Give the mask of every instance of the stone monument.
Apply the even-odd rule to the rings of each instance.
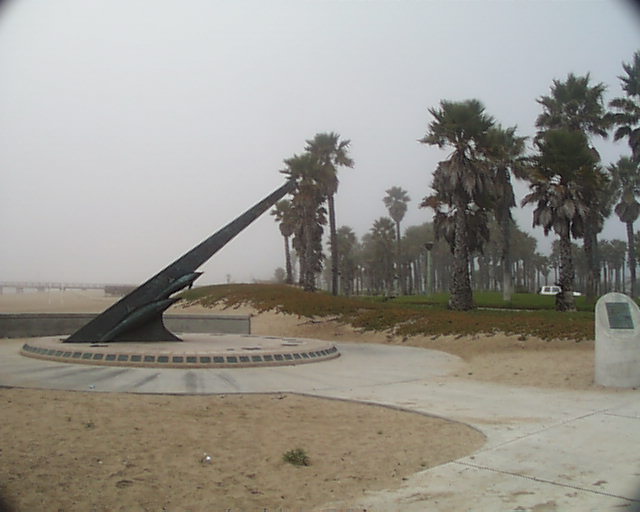
[[[640,387],[640,309],[633,299],[621,293],[608,293],[600,298],[596,304],[595,311],[595,382],[603,386],[622,387]]]

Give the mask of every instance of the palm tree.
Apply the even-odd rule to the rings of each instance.
[[[370,231],[362,235],[358,256],[359,269],[361,284],[361,290],[370,295],[377,293],[374,276],[374,266],[377,262],[375,257],[372,236]]]
[[[603,239],[599,245],[601,270],[602,270],[603,281],[600,289],[602,294],[608,293],[611,289],[609,277],[609,269],[612,268],[613,252],[612,246],[610,241]]]
[[[533,215],[533,226],[542,226],[546,236],[552,229],[559,237],[560,261],[559,285],[563,291],[556,297],[556,309],[560,311],[575,311],[575,303],[573,292],[575,273],[571,250],[571,237],[578,238],[583,236],[589,198],[584,195],[585,184],[588,186],[593,178],[592,170],[596,160],[584,134],[580,131],[561,129],[543,131],[536,140],[539,153],[533,159],[534,166],[529,177],[531,191],[522,201],[522,206],[534,202],[536,206]]]
[[[550,258],[539,253],[535,252],[533,256],[533,264],[535,268],[537,281],[535,288],[538,289],[542,286],[548,284],[548,278],[550,263]],[[542,279],[545,279],[543,284]]]
[[[339,260],[338,264],[340,279],[340,289],[343,294],[352,295],[354,286],[353,286],[356,275],[356,255],[358,248],[358,242],[357,237],[353,231],[349,226],[341,226],[337,231],[337,238]]]
[[[370,232],[373,249],[374,261],[371,262],[375,269],[374,274],[378,283],[378,289],[384,290],[388,295],[392,292],[394,279],[393,250],[395,235],[395,227],[393,221],[387,217],[381,217],[374,222]]]
[[[332,267],[332,294],[337,296],[338,290],[338,245],[336,241],[336,222],[334,196],[338,189],[337,166],[353,167],[354,163],[348,154],[350,140],[340,140],[340,136],[335,133],[317,133],[314,138],[306,141],[307,145],[305,149],[317,159],[318,167],[318,180],[322,187],[327,199],[329,214],[330,240]]]
[[[608,129],[611,125],[611,120],[605,108],[603,97],[606,87],[603,83],[590,85],[590,75],[576,76],[571,73],[564,82],[554,79],[550,96],[543,96],[537,100],[543,107],[543,112],[537,117],[536,126],[540,129],[537,138],[546,130],[555,129],[564,129],[583,133],[588,138],[593,135],[606,138]],[[596,293],[596,285],[599,281],[599,264],[597,260],[597,234],[601,231],[605,218],[609,215],[608,196],[599,192],[606,184],[606,177],[596,165],[599,160],[598,152],[592,147],[595,158],[593,170],[594,177],[583,184],[583,193],[587,199],[587,221],[584,226],[584,248],[587,265],[587,296],[593,301]],[[592,188],[587,188],[586,183],[592,184]]]
[[[629,64],[623,63],[623,68],[627,76],[618,76],[622,83],[622,88],[626,94],[627,98],[615,98],[608,104],[611,108],[615,109],[610,116],[613,123],[617,126],[614,136],[614,140],[619,140],[623,138],[628,138],[628,142],[632,152],[632,157],[636,162],[640,162],[640,51],[634,54],[633,63]]]
[[[525,161],[523,157],[526,137],[516,137],[516,127],[504,129],[499,125],[489,129],[487,138],[488,156],[492,168],[495,191],[494,208],[494,214],[501,230],[501,255],[503,300],[507,301],[511,300],[513,289],[510,248],[510,227],[512,223],[511,208],[516,205],[511,179],[511,172],[517,178],[524,178],[526,170]]]
[[[536,126],[541,129],[557,129],[561,128],[583,132],[586,136],[595,135],[605,138],[607,137],[607,130],[611,125],[611,121],[605,110],[603,97],[606,87],[602,82],[590,87],[590,74],[588,73],[584,76],[576,76],[571,72],[565,81],[553,80],[550,96],[543,96],[536,101],[543,106],[543,111],[536,120]]]
[[[485,211],[490,208],[493,195],[491,177],[484,156],[487,133],[494,123],[493,118],[486,114],[482,103],[477,100],[469,100],[462,102],[453,102],[442,100],[438,109],[434,108],[428,109],[434,119],[429,125],[427,133],[419,142],[440,147],[449,147],[453,150],[448,159],[440,162],[434,174],[432,187],[437,193],[424,199],[422,205],[436,209],[434,222],[442,222],[447,216],[453,219],[453,269],[449,307],[456,310],[468,310],[474,308],[470,280],[469,265],[471,237],[474,233],[469,225],[472,219],[481,224],[486,221]],[[450,211],[444,213],[441,209],[443,205],[447,205]],[[437,233],[443,231],[436,226]]]
[[[433,227],[432,223],[424,223],[417,226],[410,226],[406,228],[402,240],[402,250],[404,261],[407,262],[412,279],[408,279],[410,286],[408,293],[428,293],[427,286],[434,281],[426,273],[434,268],[428,260],[429,256],[425,251],[426,250],[425,243],[433,241]]]
[[[279,229],[284,239],[285,247],[285,265],[286,273],[285,284],[293,284],[292,268],[290,252],[289,238],[294,234],[296,225],[295,212],[291,201],[287,199],[284,199],[277,202],[270,214],[275,217],[276,222],[279,222]]]
[[[609,176],[599,165],[595,165],[592,171],[591,179],[582,183],[584,196],[589,198],[583,237],[583,250],[585,254],[585,258],[587,273],[586,278],[586,293],[588,300],[594,301],[599,292],[600,272],[598,234],[602,232],[605,221],[611,214],[615,192],[612,181]]]
[[[316,291],[315,275],[322,270],[322,241],[323,227],[326,223],[326,212],[322,206],[324,199],[323,189],[318,180],[317,158],[309,153],[304,153],[285,160],[286,167],[281,172],[297,183],[292,195],[291,205],[299,222],[295,232],[294,247],[300,256],[300,278],[301,284],[306,291]]]
[[[531,289],[529,279],[535,271],[535,256],[537,245],[536,239],[532,236],[519,229],[514,223],[511,230],[510,237],[513,242],[512,255],[516,270],[515,277],[516,288],[525,289]]]
[[[620,291],[624,292],[625,286],[624,268],[625,258],[625,254],[627,251],[627,244],[621,240],[614,239],[610,241],[611,252],[610,253],[611,262],[616,274],[616,291]]]
[[[637,220],[640,213],[640,203],[636,200],[640,195],[640,166],[629,157],[621,157],[615,165],[610,165],[608,169],[613,177],[613,181],[615,185],[618,203],[615,207],[615,213],[626,226],[627,236],[628,260],[631,283],[631,288],[630,292],[632,297],[636,297],[636,257],[634,247],[634,234],[633,223]]]
[[[386,195],[383,199],[385,206],[388,210],[390,216],[395,223],[396,229],[396,272],[401,283],[402,290],[402,294],[406,294],[406,284],[402,269],[401,246],[401,240],[400,223],[406,214],[407,208],[407,203],[411,200],[406,191],[400,187],[394,186],[387,190]]]
[[[557,239],[552,242],[551,253],[549,257],[550,263],[554,272],[554,279],[553,281],[556,285],[559,281],[560,255],[560,241]]]

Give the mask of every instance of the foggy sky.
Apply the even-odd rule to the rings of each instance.
[[[386,189],[397,185],[407,190],[412,200],[403,227],[432,220],[432,211],[418,208],[419,201],[430,192],[432,172],[447,153],[418,143],[431,119],[427,111],[441,100],[479,99],[502,126],[517,125],[520,135],[533,136],[540,107],[534,99],[548,93],[552,80],[591,71],[592,81],[608,84],[607,100],[622,94],[617,77],[640,45],[639,14],[627,3],[616,1],[279,1],[59,0],[52,2],[24,0],[6,4],[0,14],[0,239],[0,280],[111,282],[137,283],[145,280],[282,184],[282,160],[304,150],[305,141],[319,132],[333,131],[350,140],[355,168],[341,170],[336,206],[338,225],[350,225],[361,237],[385,211],[382,200]],[[206,272],[197,284],[270,278],[283,261],[283,242],[272,216],[265,214],[201,268]],[[553,238],[531,228],[531,209],[515,212],[519,225],[540,239],[539,250],[546,253]],[[626,144],[594,140],[606,165],[629,151]],[[622,226],[615,217],[607,223],[602,238],[625,238]],[[517,185],[518,201],[526,192],[525,184]]]

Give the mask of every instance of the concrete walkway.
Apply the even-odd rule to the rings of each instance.
[[[487,437],[487,444],[475,454],[419,473],[405,481],[400,489],[369,493],[355,502],[327,504],[322,510],[358,508],[373,511],[603,511],[640,511],[640,391],[572,391],[506,386],[461,379],[449,375],[462,364],[458,358],[445,353],[415,348],[368,344],[338,343],[342,357],[321,363],[286,367],[231,369],[170,369],[105,367],[58,363],[22,357],[18,353],[22,342],[3,340],[0,344],[0,385],[7,386],[106,392],[165,393],[200,393],[292,392],[388,405],[463,422],[481,430]]]

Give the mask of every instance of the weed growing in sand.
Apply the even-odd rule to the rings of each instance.
[[[304,449],[296,448],[288,451],[283,454],[283,460],[286,462],[296,466],[310,466],[310,460]]]

